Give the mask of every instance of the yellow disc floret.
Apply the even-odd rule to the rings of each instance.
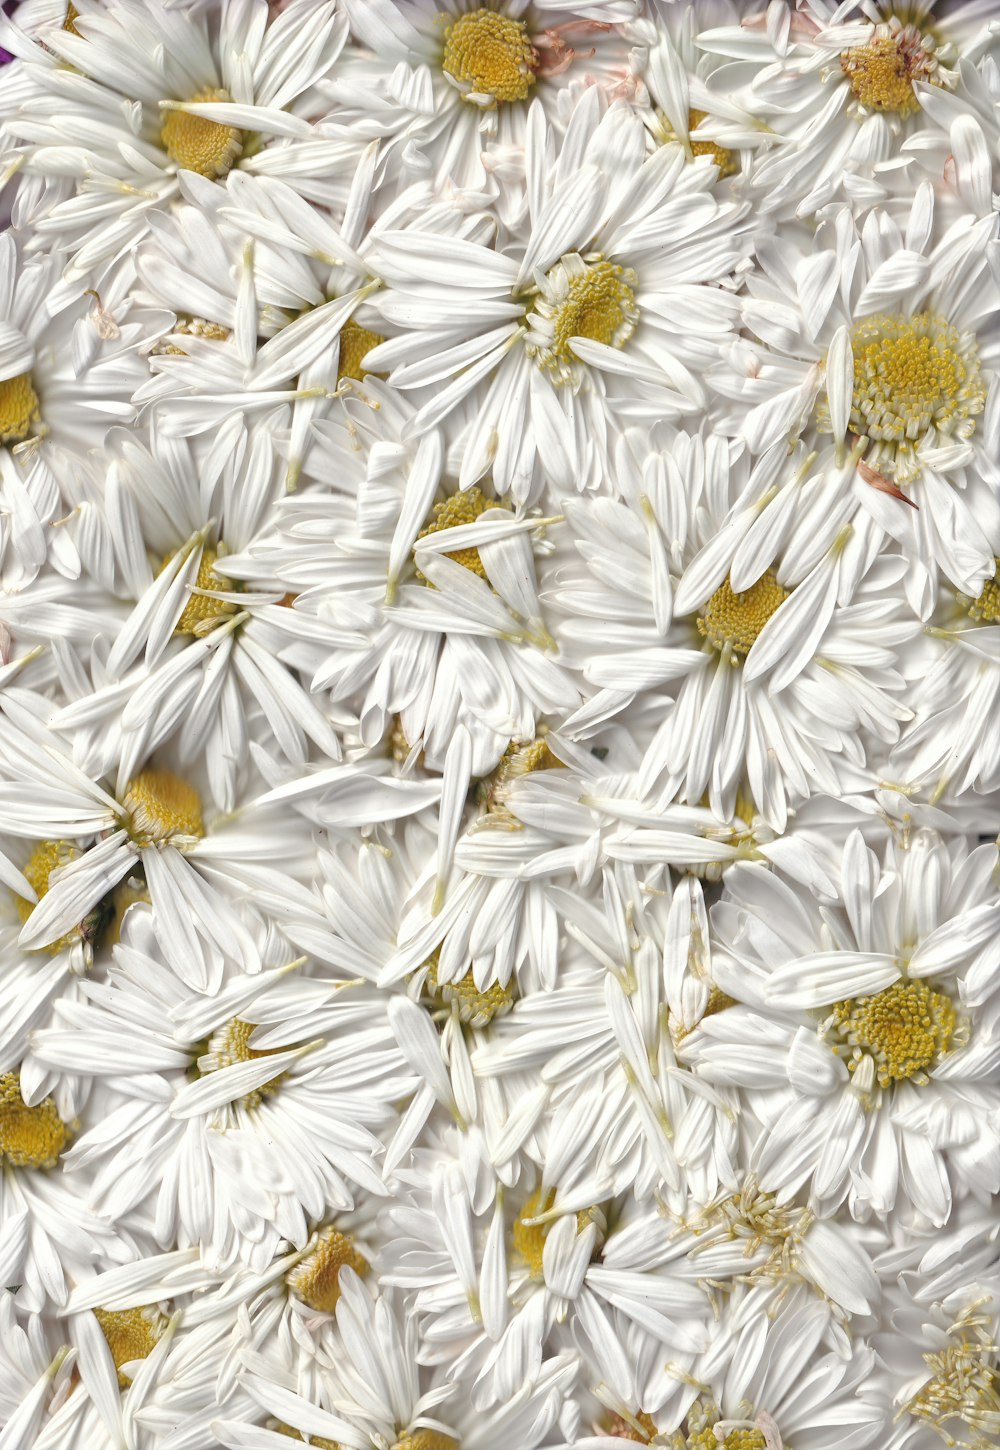
[[[739,664],[738,656],[745,657],[769,620],[791,592],[778,584],[774,571],[769,569],[745,591],[734,592],[728,579],[712,595],[697,622],[697,628],[713,647],[721,652],[730,649],[730,663]]]
[[[79,33],[76,28],[76,22],[79,17],[79,12],[76,6],[69,0],[62,29],[77,36]]]
[[[720,179],[734,174],[739,168],[731,151],[711,139],[700,139],[691,134],[706,116],[706,112],[690,109],[688,113],[689,144],[692,156],[709,156],[718,167]]]
[[[683,1427],[667,1439],[666,1444],[673,1450],[768,1450],[768,1443],[762,1430],[753,1422],[744,1420],[734,1421],[722,1418],[716,1403],[707,1400],[696,1400],[689,1410]],[[785,1441],[784,1450],[791,1450]]]
[[[7,444],[21,442],[28,438],[33,426],[40,421],[39,403],[30,372],[26,372],[0,381],[0,442]]]
[[[434,505],[431,520],[419,533],[418,539],[444,530],[473,523],[487,510],[507,507],[500,502],[485,497],[479,488],[474,486]],[[446,555],[483,580],[488,578],[478,548],[468,547],[450,552]],[[430,583],[418,568],[417,576],[423,583]]]
[[[142,848],[168,843],[178,838],[200,838],[205,834],[200,795],[191,785],[170,771],[149,767],[136,775],[128,785],[121,802],[128,814],[127,827],[134,841]]]
[[[922,1355],[930,1376],[904,1408],[909,1414],[931,1426],[948,1445],[960,1445],[972,1450],[996,1450],[1000,1428],[1000,1368],[990,1315],[977,1312],[974,1306],[963,1311],[949,1331],[950,1342],[943,1348]]]
[[[608,1436],[642,1444],[649,1444],[658,1431],[655,1423],[647,1413],[640,1411],[631,1416],[631,1420],[627,1420],[621,1415],[616,1414],[610,1418],[606,1431]]]
[[[555,1202],[556,1192],[553,1188],[546,1189],[538,1188],[526,1201],[519,1216],[515,1219],[512,1229],[512,1238],[515,1251],[524,1262],[533,1278],[539,1279],[543,1277],[543,1255],[546,1240],[557,1218],[545,1218],[540,1222],[532,1221],[550,1213]],[[597,1222],[600,1229],[604,1223],[604,1215],[599,1209],[584,1209],[574,1214],[577,1234],[583,1232],[590,1222]]]
[[[286,1050],[284,1047],[266,1048],[255,1048],[250,1045],[250,1039],[258,1025],[235,1017],[213,1034],[197,1057],[194,1076],[200,1076],[238,1064],[264,1059]],[[249,1109],[259,1106],[263,1097],[274,1093],[287,1075],[287,1071],[277,1074],[258,1088],[238,1099],[237,1105]]]
[[[639,319],[634,290],[639,280],[633,270],[599,257],[586,260],[578,254],[566,254],[547,275],[544,295],[539,297],[527,319],[530,329],[526,347],[538,365],[558,382],[573,381],[579,374],[579,362],[571,346],[572,339],[581,338],[620,350],[635,332]]]
[[[186,635],[197,636],[208,632],[223,616],[230,615],[236,610],[231,602],[217,600],[210,595],[193,592],[189,595],[173,631],[174,635]],[[219,554],[213,549],[204,545],[202,551],[194,587],[199,590],[229,592],[239,586],[216,570]],[[160,572],[166,569],[175,556],[175,550],[164,557]]]
[[[933,989],[924,981],[900,981],[878,993],[835,1003],[826,1029],[837,1035],[833,1050],[846,1059],[852,1073],[866,1056],[873,1059],[877,1083],[884,1088],[901,1081],[927,1082],[925,1069],[935,1064],[950,1047],[956,1031],[956,1012],[950,997]]]
[[[840,56],[841,69],[859,106],[867,110],[905,118],[917,112],[920,106],[912,83],[920,81],[938,85],[943,83],[932,37],[925,36],[912,24],[904,25],[894,18],[874,27],[869,41],[864,45],[845,50]]]
[[[458,1450],[458,1442],[452,1437],[442,1432],[427,1428],[420,1428],[406,1435],[393,1446],[391,1450]]]
[[[538,57],[531,43],[525,23],[487,8],[480,8],[455,18],[446,26],[442,68],[466,93],[484,103],[524,101],[530,93],[538,66]]]
[[[140,1307],[121,1311],[96,1308],[93,1312],[110,1350],[117,1374],[119,1388],[124,1389],[130,1385],[132,1376],[122,1372],[122,1366],[136,1360],[145,1359],[155,1347],[163,1331],[164,1321],[156,1309],[151,1307]]]
[[[13,1072],[0,1075],[0,1162],[14,1166],[41,1169],[54,1167],[70,1136],[72,1130],[59,1116],[54,1100],[50,1096],[34,1106],[26,1105],[21,1094],[19,1074]]]
[[[216,180],[224,178],[241,155],[243,148],[243,133],[241,129],[182,110],[167,110],[161,129],[161,144],[177,166]],[[222,103],[232,101],[226,90],[208,88],[188,98],[194,103]]]
[[[370,1272],[370,1264],[356,1249],[352,1239],[331,1225],[320,1231],[314,1248],[286,1274],[286,1284],[295,1296],[317,1312],[333,1313],[340,1296],[340,1270],[346,1266],[363,1278]]]
[[[503,1015],[512,1008],[514,997],[510,987],[494,981],[483,991],[477,988],[471,968],[461,979],[441,984],[438,979],[436,956],[430,963],[425,983],[425,991],[431,999],[456,1008],[460,1020],[465,1024],[475,1028],[485,1027],[498,1015]]]
[[[1000,624],[1000,558],[995,558],[995,576],[987,580],[980,595],[966,604],[967,614],[975,621],[986,624]]]
[[[384,336],[371,331],[348,319],[343,325],[340,333],[339,346],[338,382],[346,378],[360,382],[371,370],[362,366],[367,353],[386,340]]]
[[[52,873],[78,859],[82,853],[78,847],[66,841],[42,841],[36,846],[22,872],[40,899],[49,891],[49,880]],[[57,940],[46,945],[43,950],[50,954],[55,954],[74,945],[80,938],[80,928],[75,928]],[[22,897],[15,897],[15,905],[22,923],[27,922],[35,908],[34,904]]]

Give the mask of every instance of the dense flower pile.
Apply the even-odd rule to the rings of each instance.
[[[72,0],[8,0],[0,17],[0,170],[9,224],[0,236],[0,1450],[569,1450],[612,1450],[623,1441],[675,1450],[993,1450],[1000,1441],[1000,326],[1000,5],[986,0]]]

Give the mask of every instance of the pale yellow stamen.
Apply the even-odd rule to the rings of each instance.
[[[952,1342],[942,1349],[922,1356],[932,1375],[905,1407],[909,1414],[933,1427],[948,1445],[960,1445],[972,1450],[995,1450],[1000,1440],[1000,1360],[989,1317],[966,1311],[950,1332]]]
[[[32,376],[29,371],[0,381],[0,442],[5,444],[21,442],[27,439],[34,425],[40,421],[39,401],[33,385]]]
[[[671,1450],[767,1450],[767,1442],[762,1430],[750,1422],[734,1422],[725,1420],[712,1400],[696,1400],[688,1412],[684,1428],[675,1432],[666,1442]],[[785,1450],[791,1450],[786,1444]]]
[[[165,1322],[155,1308],[144,1307],[118,1311],[96,1308],[93,1312],[110,1350],[117,1374],[119,1388],[124,1389],[130,1385],[132,1377],[122,1372],[122,1366],[136,1360],[145,1359],[153,1350],[162,1334]]]
[[[341,328],[339,343],[338,381],[349,379],[359,382],[372,371],[362,365],[367,353],[386,340],[384,336],[371,331],[359,325],[352,319],[348,319]],[[384,373],[373,376],[384,377]]]
[[[981,593],[976,599],[967,602],[966,609],[969,617],[980,623],[989,624],[1000,624],[1000,558],[995,558],[996,571],[993,578],[987,580]]]
[[[174,635],[187,635],[196,636],[206,633],[220,618],[235,612],[236,606],[230,602],[218,600],[208,595],[191,592],[173,631]],[[231,592],[238,587],[234,582],[217,571],[215,566],[219,558],[217,551],[205,545],[202,551],[194,587],[200,590]],[[164,556],[160,571],[165,570],[175,556],[176,550]]]
[[[718,167],[720,179],[734,174],[738,169],[738,164],[730,150],[709,139],[699,139],[691,134],[706,117],[708,113],[692,109],[688,113],[689,144],[692,155],[696,157],[706,155],[710,157]]]
[[[571,381],[581,366],[571,346],[571,339],[578,337],[620,350],[635,332],[639,319],[634,290],[639,280],[634,271],[599,257],[586,261],[577,254],[567,254],[546,276],[546,294],[538,299],[528,322],[536,325],[526,346],[538,365],[558,382]]]
[[[363,1279],[370,1271],[370,1264],[356,1249],[352,1239],[331,1225],[319,1232],[315,1247],[286,1274],[286,1282],[290,1290],[307,1305],[318,1312],[333,1314],[341,1293],[340,1270],[347,1265]]]
[[[751,1176],[745,1180],[739,1193],[723,1197],[711,1204],[691,1227],[697,1233],[710,1229],[720,1231],[730,1240],[743,1242],[747,1259],[756,1259],[762,1247],[768,1250],[766,1257],[743,1277],[748,1281],[787,1279],[796,1273],[800,1246],[816,1218],[810,1209],[779,1204],[775,1195],[761,1191],[756,1179]],[[712,1232],[706,1241],[706,1250],[711,1250],[717,1239]],[[700,1249],[697,1245],[692,1252],[697,1255]]]
[[[128,814],[128,828],[133,840],[142,848],[163,844],[178,838],[201,838],[205,833],[200,796],[194,787],[172,772],[150,767],[137,774],[128,785],[121,802]]]
[[[250,1046],[250,1037],[257,1029],[258,1025],[235,1017],[211,1037],[196,1059],[195,1076],[201,1076],[238,1064],[266,1058],[287,1050],[283,1047],[260,1049]],[[258,1088],[237,1100],[237,1105],[250,1110],[259,1106],[263,1097],[274,1093],[287,1076],[287,1071],[278,1074]]]
[[[745,591],[734,592],[728,579],[716,590],[705,607],[704,614],[697,619],[697,628],[713,647],[721,652],[730,649],[730,663],[739,664],[738,656],[745,657],[769,620],[791,592],[778,584],[774,571],[769,569]]]
[[[442,68],[467,92],[479,97],[492,98],[493,103],[526,100],[534,81],[539,59],[531,43],[525,23],[486,8],[481,8],[456,18],[446,26]]]
[[[878,993],[836,1003],[824,1031],[835,1034],[834,1051],[846,1060],[849,1071],[854,1072],[865,1058],[873,1059],[877,1083],[884,1088],[901,1081],[927,1082],[926,1069],[937,1063],[949,1049],[955,1036],[957,1019],[955,1008],[949,997],[933,989],[925,981],[900,981]]]
[[[0,1160],[13,1166],[41,1169],[54,1167],[73,1130],[59,1116],[54,1100],[50,1096],[34,1106],[26,1105],[21,1094],[19,1076],[16,1072],[0,1075]]]
[[[178,166],[214,180],[224,179],[242,153],[244,141],[241,129],[202,117],[183,110],[167,110],[161,129],[161,142],[170,157]],[[194,103],[228,102],[232,99],[225,90],[208,88],[188,98]]]
[[[478,487],[472,487],[434,505],[431,520],[418,534],[419,539],[443,530],[473,523],[487,510],[497,508],[506,508],[505,504],[485,497]],[[483,580],[488,579],[478,548],[468,547],[450,552],[446,555]],[[418,568],[417,577],[424,583],[430,583]]]
[[[460,1021],[474,1028],[486,1027],[495,1016],[507,1013],[513,1005],[514,997],[511,987],[495,982],[482,991],[477,988],[471,968],[460,980],[440,984],[438,978],[436,957],[431,960],[425,982],[425,991],[432,1000],[456,1007]]]

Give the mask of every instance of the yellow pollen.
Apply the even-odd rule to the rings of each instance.
[[[545,1242],[557,1219],[553,1218],[537,1223],[528,1221],[551,1211],[556,1195],[555,1189],[544,1190],[540,1187],[526,1201],[521,1212],[512,1227],[512,1237],[514,1249],[528,1268],[532,1277],[538,1279],[543,1278],[543,1255]],[[597,1210],[579,1210],[575,1215],[577,1234],[583,1232],[590,1223],[596,1221],[600,1224],[603,1217]]]
[[[506,806],[505,797],[512,782],[526,775],[551,769],[562,768],[563,764],[552,751],[547,742],[547,736],[543,734],[532,741],[520,742],[512,740],[493,773],[480,784],[479,796],[487,814],[494,822],[512,829],[521,829],[521,824]]]
[[[282,1423],[276,1423],[275,1428],[276,1432],[287,1437],[300,1442],[307,1443],[317,1450],[342,1450],[338,1442],[320,1436],[312,1435],[308,1442],[304,1442],[304,1437],[297,1429]]]
[[[234,613],[236,607],[231,602],[219,601],[207,595],[191,592],[188,597],[173,632],[175,636],[180,635],[198,636],[204,634],[224,616]],[[230,592],[239,587],[234,582],[215,570],[219,555],[215,549],[203,546],[194,587],[202,590]],[[165,570],[175,556],[176,550],[164,556],[160,571]]]
[[[42,841],[36,846],[22,872],[41,900],[49,891],[49,878],[53,872],[79,858],[81,853],[78,847],[66,841]],[[53,955],[73,945],[80,937],[80,930],[76,928],[41,949]],[[26,923],[34,910],[34,904],[22,897],[15,897],[15,905],[22,923]]]
[[[339,346],[338,382],[344,378],[360,381],[372,371],[362,366],[367,353],[386,340],[385,337],[362,327],[352,319],[348,319],[341,328]],[[386,374],[372,374],[383,378]]]
[[[67,6],[65,18],[62,26],[63,30],[79,36],[79,33],[76,28],[76,21],[79,17],[79,12],[76,6],[69,0]]]
[[[722,1418],[716,1405],[710,1400],[696,1400],[689,1411],[685,1423],[685,1428],[677,1431],[666,1442],[671,1450],[767,1450],[767,1442],[762,1431],[751,1423],[726,1421]],[[716,1433],[716,1426],[725,1431],[723,1438]],[[790,1450],[786,1443],[785,1450]]]
[[[40,421],[39,401],[34,388],[31,374],[27,372],[0,381],[0,442],[7,444],[21,442],[28,438],[33,425]]]
[[[925,1070],[948,1051],[956,1032],[956,1012],[950,998],[920,981],[899,982],[874,995],[841,1001],[834,1005],[828,1026],[839,1038],[832,1049],[847,1060],[848,1069],[853,1073],[864,1056],[874,1059],[876,1080],[884,1088],[895,1082],[913,1080],[917,1083],[927,1082]]]
[[[969,617],[978,622],[989,624],[1000,624],[1000,556],[995,561],[995,573],[992,579],[987,580],[981,593],[976,599],[968,602],[967,611]]]
[[[284,1046],[259,1050],[250,1046],[250,1038],[258,1025],[235,1017],[212,1036],[197,1057],[193,1076],[202,1076],[236,1064],[259,1060],[286,1050]],[[259,1107],[263,1097],[274,1093],[287,1076],[286,1070],[236,1101],[238,1106],[248,1109]]]
[[[940,1350],[922,1356],[932,1375],[905,1407],[909,1414],[931,1425],[948,1445],[960,1445],[972,1450],[995,1450],[1000,1436],[1000,1364],[988,1317],[967,1310],[950,1332],[952,1342]],[[972,1432],[969,1438],[957,1438],[959,1429]]]
[[[728,578],[713,594],[705,607],[704,614],[697,619],[697,628],[715,649],[723,652],[727,646],[731,649],[730,663],[739,664],[738,656],[746,656],[769,620],[791,592],[778,584],[774,571],[769,568],[755,583],[741,593],[734,592]]]
[[[240,129],[181,110],[168,110],[161,128],[161,143],[177,166],[216,180],[224,178],[241,155],[243,148],[243,133]],[[231,98],[226,90],[209,88],[189,97],[195,103],[229,102]]]
[[[200,796],[194,788],[172,772],[150,767],[137,774],[128,785],[121,802],[128,813],[128,828],[133,840],[142,848],[170,842],[177,838],[201,838],[205,833]]]
[[[391,1450],[458,1450],[458,1442],[452,1437],[442,1432],[426,1428],[421,1428],[405,1436],[393,1446]]]
[[[40,1169],[54,1167],[71,1134],[71,1127],[62,1121],[51,1096],[34,1106],[26,1105],[21,1095],[19,1075],[15,1072],[0,1075],[0,1161],[14,1166]]]
[[[494,103],[526,100],[534,81],[539,59],[529,37],[526,24],[487,8],[480,8],[454,19],[446,26],[442,68],[465,91],[479,97],[490,97]]]
[[[340,1296],[340,1270],[345,1266],[351,1267],[361,1278],[366,1277],[370,1270],[369,1262],[355,1249],[352,1239],[330,1225],[319,1233],[316,1246],[286,1274],[286,1282],[290,1290],[309,1307],[319,1312],[333,1314]]]
[[[125,1389],[130,1385],[132,1376],[122,1372],[122,1366],[136,1360],[145,1359],[156,1346],[164,1327],[162,1317],[154,1308],[146,1307],[119,1311],[96,1308],[93,1312],[110,1350],[117,1373],[119,1389]]]
[[[422,538],[440,531],[472,523],[486,511],[493,508],[507,508],[504,503],[484,497],[479,487],[472,487],[434,505],[431,520],[419,533],[418,538]],[[487,576],[478,548],[468,547],[450,552],[445,556],[450,558],[485,581]],[[431,583],[418,568],[416,577],[425,584]]]
[[[651,1417],[646,1412],[635,1412],[632,1418],[636,1421],[636,1426],[617,1413],[610,1418],[606,1434],[610,1437],[648,1445],[657,1433],[657,1427]]]
[[[917,80],[937,85],[943,84],[932,40],[912,24],[902,25],[897,18],[875,26],[869,43],[841,52],[840,66],[858,103],[868,110],[904,117],[917,113],[920,106],[912,83]]]
[[[533,327],[526,345],[537,364],[559,383],[575,378],[580,365],[571,347],[572,338],[582,338],[620,350],[635,332],[639,319],[634,290],[638,282],[635,271],[601,258],[587,262],[577,254],[566,254],[546,276],[546,294],[538,298],[528,320]]]
[[[731,151],[714,141],[690,136],[690,150],[694,157],[708,155],[718,167],[720,179],[734,174],[738,169],[738,165]],[[688,129],[690,134],[708,114],[691,108],[688,113]]]
[[[495,982],[483,991],[477,989],[471,969],[459,980],[441,984],[438,980],[436,955],[431,961],[425,983],[425,991],[432,999],[448,1005],[456,1004],[460,1021],[474,1028],[486,1027],[495,1016],[507,1013],[513,1005],[514,997],[511,987]]]

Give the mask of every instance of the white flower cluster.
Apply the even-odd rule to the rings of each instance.
[[[994,1450],[1000,1442],[1000,351],[1000,4],[992,0],[6,0],[0,15],[0,171],[8,225],[0,236],[0,1450],[617,1450]]]

